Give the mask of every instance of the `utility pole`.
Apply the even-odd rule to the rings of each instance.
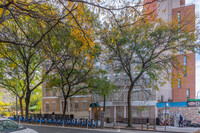
[[[168,104],[169,103],[165,102],[165,130],[166,132],[166,128],[167,118],[167,113],[166,112]]]
[[[104,100],[103,107],[103,111],[101,115],[101,127],[104,128],[104,121],[105,109],[105,103],[106,95],[104,93]]]
[[[18,95],[17,90],[17,75],[16,77],[16,89],[15,87],[16,91],[16,115],[18,115],[18,111],[17,102],[17,93]]]

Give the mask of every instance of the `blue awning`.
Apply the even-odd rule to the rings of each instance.
[[[168,105],[167,107],[187,107],[187,102],[168,102],[167,101]],[[166,102],[162,103],[157,103],[157,107],[160,108],[166,107]]]

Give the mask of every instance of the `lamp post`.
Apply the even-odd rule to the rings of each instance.
[[[169,103],[165,102],[165,132],[166,130],[166,124],[167,120],[166,117],[167,119],[166,115],[166,111],[168,104]]]
[[[90,117],[89,117],[91,120],[91,107],[89,107]]]
[[[102,119],[102,126],[104,129],[104,120],[105,110],[105,106],[106,94],[104,94],[104,98],[103,111],[102,116],[103,114]]]

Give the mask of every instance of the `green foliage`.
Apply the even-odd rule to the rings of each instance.
[[[7,116],[5,117],[11,116],[10,112],[3,112],[3,116]]]
[[[107,79],[106,74],[107,72],[103,70],[100,69],[100,71],[99,69],[97,73],[96,71],[96,78],[95,76],[92,80],[92,86],[93,86],[90,91],[92,93],[96,93],[102,95],[100,96],[104,96],[106,94],[108,96],[114,92],[116,89],[117,91],[117,86],[114,85],[111,81]]]
[[[130,79],[132,79],[131,83],[135,83],[136,81],[141,79],[143,75],[150,78],[152,85],[147,87],[154,87],[157,91],[158,86],[153,83],[158,81],[160,76],[160,72],[170,69],[173,64],[177,62],[175,54],[178,54],[179,50],[182,49],[185,51],[194,51],[200,46],[195,43],[196,38],[195,37],[195,33],[186,31],[180,33],[180,28],[173,23],[165,23],[159,20],[154,22],[150,22],[143,20],[145,21],[141,21],[137,25],[129,26],[121,28],[116,28],[117,26],[110,28],[105,27],[102,31],[101,39],[103,44],[109,52],[108,60],[120,61],[120,71],[124,72],[128,75]],[[137,75],[134,79],[133,75]],[[134,72],[136,74],[131,74]],[[107,32],[107,34],[104,33]]]
[[[42,90],[40,85],[36,90],[34,90],[31,96],[30,103],[30,107],[36,106],[36,109],[32,110],[35,112],[40,113],[41,109],[42,95]]]

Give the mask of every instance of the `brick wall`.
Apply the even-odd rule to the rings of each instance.
[[[87,98],[71,98],[70,101],[71,106],[70,104],[71,108],[70,106],[70,111],[75,111],[75,104],[73,103],[77,103],[78,105],[78,110],[76,111],[88,111],[90,105],[90,101],[91,101],[90,97],[85,97]],[[84,107],[83,102],[86,102],[86,104]]]
[[[199,111],[198,107],[174,107],[170,108],[166,108],[168,109],[170,114],[176,114],[174,113],[182,115],[185,120],[191,120],[192,123],[198,123],[199,118],[199,114],[198,116]],[[159,108],[159,109],[161,112],[162,113],[164,112],[165,114],[165,108]]]
[[[180,5],[185,5],[185,0],[180,0]]]
[[[178,21],[178,12],[180,12],[181,20],[180,22],[182,27],[185,29],[189,29],[190,31],[195,30],[195,5],[193,4],[194,5],[184,6],[180,6],[182,7],[172,9],[172,20],[174,21]]]
[[[173,79],[175,83],[173,87],[173,102],[176,102],[187,101],[187,89],[190,89],[190,99],[195,99],[195,54],[193,53],[186,55],[187,62],[186,63],[187,73],[187,77],[184,77],[183,74],[184,71],[183,68],[177,68],[179,69],[174,68],[173,71],[174,76]],[[184,60],[184,55],[180,55],[176,57],[178,58],[178,60],[181,64],[182,67]],[[177,81],[179,77],[181,80],[181,88],[178,88],[178,83]],[[180,76],[177,75],[180,74]]]
[[[144,0],[144,5],[145,3],[144,10],[145,14],[146,14],[148,19],[151,20],[152,20],[156,19],[157,15],[157,1],[151,0]]]
[[[47,113],[48,114],[52,114],[53,111],[52,110],[53,102],[57,103],[56,104],[56,109],[55,113],[58,114],[60,114],[60,99],[56,98],[54,99],[42,99],[42,114]],[[49,112],[46,112],[46,103],[50,104],[49,105]]]

